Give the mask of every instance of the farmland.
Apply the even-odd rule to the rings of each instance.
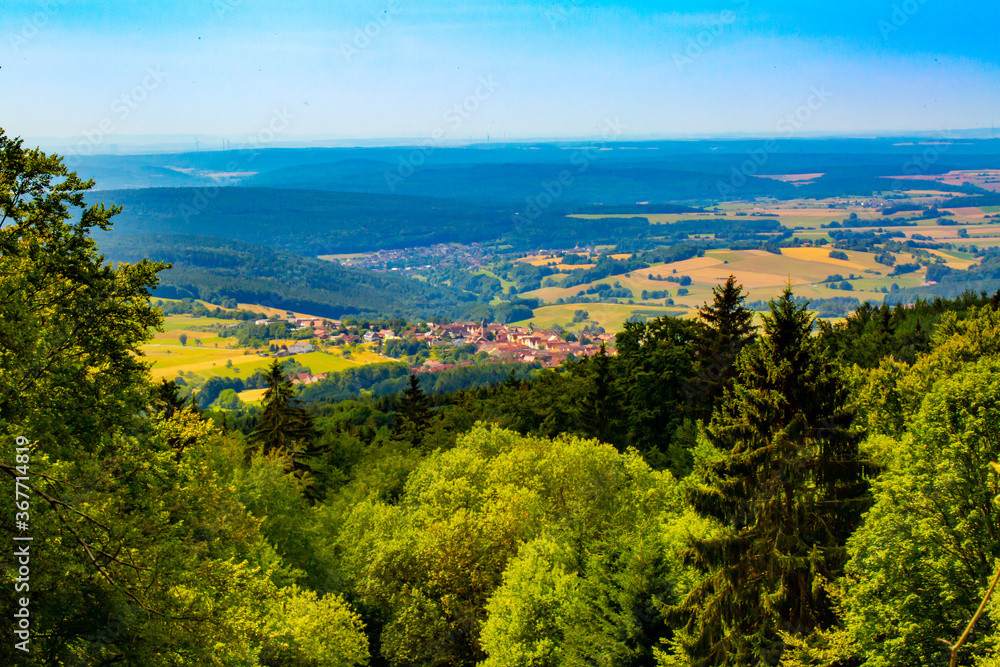
[[[712,289],[732,274],[742,283],[752,301],[764,301],[778,295],[790,283],[797,295],[816,300],[843,297],[880,302],[893,290],[919,286],[926,281],[926,268],[897,275],[892,267],[876,261],[877,252],[848,250],[831,257],[831,229],[850,216],[852,233],[884,233],[879,223],[913,215],[913,211],[885,214],[870,204],[845,198],[822,200],[794,200],[779,203],[749,202],[721,204],[711,212],[646,216],[652,224],[669,225],[701,219],[742,221],[767,218],[779,221],[801,245],[782,248],[780,254],[759,250],[714,249],[705,251],[702,256],[671,263],[664,263],[566,288],[558,284],[575,269],[592,268],[594,264],[566,265],[559,253],[526,256],[519,261],[556,270],[545,286],[523,294],[543,302],[530,321],[539,326],[559,325],[575,331],[589,325],[616,331],[629,317],[671,312],[693,317],[701,303],[712,299]],[[892,253],[895,265],[916,265],[939,260],[950,270],[968,270],[980,261],[970,250],[1000,245],[1000,225],[986,217],[1000,207],[948,209],[945,216],[889,228],[900,242],[923,240],[952,246],[922,251]],[[905,193],[914,205],[931,206],[944,192],[916,190]],[[583,299],[602,300],[598,288],[615,291],[617,303],[579,303]],[[638,214],[616,215],[611,211],[600,215],[577,215],[572,217],[590,220],[637,217]],[[590,315],[583,321],[574,321],[574,314],[583,309]],[[643,298],[643,292],[668,295],[657,299]],[[594,248],[592,258],[602,249]]]
[[[220,331],[234,324],[232,320],[182,315],[165,316],[163,331],[154,332],[152,340],[141,348],[145,360],[151,364],[150,373],[154,381],[185,378],[185,384],[199,384],[213,377],[247,379],[256,372],[265,370],[273,360],[271,356],[260,356],[257,350],[237,345],[234,338],[221,336]],[[374,352],[366,345],[351,346],[346,357],[343,348],[331,347],[288,357],[316,374],[342,371],[353,367],[389,361]],[[255,391],[262,395],[263,390],[249,390],[240,397],[245,402],[260,400]],[[293,344],[292,340],[274,340],[274,345]],[[182,345],[182,335],[187,337]],[[259,306],[250,307],[259,311]]]

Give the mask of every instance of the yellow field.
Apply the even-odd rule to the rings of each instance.
[[[357,259],[365,257],[367,253],[348,253],[346,254],[340,254],[324,255],[318,256],[318,259],[328,261],[338,260],[343,261]]]
[[[254,389],[250,390],[246,390],[237,394],[240,400],[245,404],[257,404],[261,402],[265,393],[266,393],[267,389]]]
[[[944,251],[931,249],[927,251],[941,257],[945,260],[946,264],[949,268],[960,270],[966,270],[970,267],[978,263],[978,261],[974,259],[968,259],[957,257]]]
[[[985,218],[986,213],[983,209],[975,207],[966,207],[962,208],[943,209],[950,212],[957,216],[964,216],[974,218]]]
[[[216,347],[217,342],[219,347],[223,347],[233,342],[234,338],[224,338],[210,332],[179,328],[172,328],[168,331],[158,332],[153,335],[153,340],[159,344],[181,346],[180,337],[182,334],[187,335],[187,346],[196,347],[195,341],[200,340],[203,347]],[[180,326],[179,323],[170,323],[176,326]]]
[[[241,303],[237,305],[239,309],[248,310],[254,312],[263,313],[269,317],[275,317],[284,319],[286,316],[286,311],[281,309],[274,308],[252,304]],[[293,312],[293,316],[299,318],[317,319],[316,316],[304,313]]]
[[[527,293],[550,304],[559,299],[569,299],[600,284],[618,285],[631,291],[634,304],[569,304],[544,307],[536,311],[536,324],[569,325],[574,310],[585,309],[609,331],[635,310],[665,308],[664,299],[641,301],[641,291],[667,292],[678,310],[688,310],[689,316],[704,302],[712,299],[712,289],[733,274],[749,293],[750,301],[766,300],[779,295],[787,283],[791,283],[797,295],[812,298],[850,297],[880,301],[886,296],[882,291],[895,283],[902,288],[919,286],[925,279],[925,269],[902,276],[891,276],[892,268],[874,262],[875,253],[848,251],[846,261],[829,257],[833,244],[823,247],[785,247],[780,255],[759,251],[712,250],[701,257],[671,264],[659,265],[569,288],[547,287]],[[877,221],[884,217],[878,209],[842,198],[825,200],[794,200],[771,204],[733,202],[720,204],[717,211],[671,215],[617,214],[612,210],[602,214],[571,216],[586,219],[645,217],[654,223],[667,224],[694,219],[752,220],[753,212],[774,214],[783,226],[794,229],[795,236],[803,240],[831,240],[824,226],[834,221],[842,221],[854,214],[864,227],[851,228],[855,233],[879,229]],[[911,239],[916,235],[959,246],[993,247],[1000,244],[1000,223],[983,217],[1000,211],[1000,207],[954,209],[945,226],[935,219],[918,221],[916,226],[888,228]],[[944,259],[948,267],[965,270],[977,262],[973,256],[962,251],[932,251]],[[932,203],[934,197],[953,196],[930,189],[911,190],[909,202]],[[822,282],[828,277],[839,273],[854,286],[853,291],[842,291]],[[685,295],[678,295],[680,284],[649,278],[656,275],[692,278]],[[917,263],[917,258],[908,253],[894,253],[898,264]],[[816,175],[794,175],[789,181]],[[890,217],[908,217],[913,212],[905,212]],[[963,229],[968,237],[958,236]],[[981,176],[998,176],[984,172]]]
[[[785,248],[780,255],[758,250],[714,250],[706,252],[705,256],[635,271],[628,276],[620,275],[569,288],[549,287],[527,293],[550,303],[560,298],[567,299],[598,284],[618,284],[631,290],[636,304],[563,304],[537,309],[535,321],[540,326],[555,324],[568,326],[576,309],[586,310],[609,331],[635,311],[653,308],[684,310],[690,315],[705,302],[711,301],[713,288],[726,281],[730,274],[734,275],[748,293],[750,301],[767,300],[779,296],[787,284],[791,283],[797,295],[812,298],[852,297],[880,301],[885,297],[881,289],[895,283],[902,287],[917,286],[923,279],[924,271],[904,276],[889,277],[890,268],[876,263],[872,253],[847,251],[848,261],[829,258],[830,247],[820,248]],[[849,278],[855,289],[849,292],[838,290],[820,282],[835,274]],[[691,277],[692,283],[686,287],[688,295],[678,295],[679,283],[649,279],[651,275]],[[675,303],[675,307],[665,306],[663,299],[643,302],[640,295],[644,291],[667,291]],[[897,253],[898,263],[916,262],[915,258],[907,253]],[[948,261],[963,262],[967,261],[948,255]]]
[[[257,371],[265,369],[274,359],[269,356],[259,356],[253,349],[238,347],[234,338],[224,338],[217,335],[213,328],[230,325],[233,321],[210,318],[194,318],[187,315],[167,316],[164,326],[165,331],[154,333],[152,342],[142,347],[145,360],[152,363],[151,374],[154,380],[174,378],[181,372],[193,372],[204,377],[248,377]],[[341,348],[332,348],[328,351],[316,351],[291,357],[315,373],[338,372],[352,367],[388,361],[370,350],[368,346],[362,346],[351,354],[351,359],[344,359]],[[179,338],[182,333],[188,336],[186,346],[181,346]],[[276,340],[274,344],[290,344],[300,341]],[[201,340],[202,346],[195,345],[195,340]]]
[[[857,269],[862,270],[873,267],[863,265],[853,261],[848,261],[832,258],[829,255],[831,251],[829,248],[821,247],[804,247],[802,248],[786,248],[782,249],[782,255],[793,258],[813,262],[818,262],[844,268]],[[859,255],[864,253],[854,253]]]
[[[672,312],[676,313],[685,309],[615,304],[562,304],[542,307],[536,310],[532,318],[521,322],[514,323],[515,326],[526,326],[531,323],[540,328],[549,328],[556,324],[560,324],[568,329],[578,331],[582,329],[585,324],[596,322],[608,332],[616,332],[621,330],[624,324],[637,310],[646,311],[656,311],[665,314]],[[581,309],[587,311],[590,316],[587,322],[569,326],[575,311]]]

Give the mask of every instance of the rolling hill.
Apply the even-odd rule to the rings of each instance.
[[[207,236],[164,234],[135,234],[112,232],[98,234],[95,238],[107,261],[133,263],[145,258],[173,264],[173,268],[163,271],[155,295],[166,298],[196,298],[218,304],[225,299],[333,318],[349,316],[401,316],[414,319],[425,319],[433,316],[458,317],[475,303],[475,296],[450,288],[437,286],[391,274],[348,268],[327,262],[237,241]]]

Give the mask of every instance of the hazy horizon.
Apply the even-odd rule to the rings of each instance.
[[[34,141],[55,139],[71,146],[85,140],[99,153],[138,137],[187,137],[236,147],[262,134],[267,144],[434,140],[443,143],[558,141],[613,135],[614,139],[688,139],[751,136],[890,136],[964,129],[989,130],[1000,123],[1000,76],[991,28],[1000,14],[997,4],[978,2],[957,6],[928,0],[845,2],[808,8],[782,0],[684,1],[662,12],[646,2],[481,3],[449,0],[421,8],[400,0],[348,3],[333,7],[302,0],[276,8],[238,0],[216,0],[192,6],[56,0],[40,3],[17,0],[3,4],[0,82],[21,93],[0,103],[4,132]]]

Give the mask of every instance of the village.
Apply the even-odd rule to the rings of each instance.
[[[615,334],[601,333],[575,335],[556,329],[544,329],[487,322],[427,323],[402,327],[397,330],[347,326],[341,321],[318,318],[289,318],[285,321],[299,332],[303,331],[312,333],[310,339],[278,347],[268,354],[279,359],[308,353],[324,348],[346,346],[368,346],[389,361],[400,361],[397,357],[385,355],[391,341],[414,344],[429,357],[410,369],[415,373],[432,373],[483,363],[518,362],[553,369],[569,359],[596,354],[603,344],[609,354],[615,354]],[[293,384],[310,384],[325,378],[327,374],[293,373],[289,377]],[[449,361],[449,350],[465,351],[462,360]],[[272,324],[275,320],[259,320],[254,324]]]

